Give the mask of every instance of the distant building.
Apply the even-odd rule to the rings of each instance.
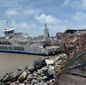
[[[38,37],[33,37],[31,40],[31,42],[37,43],[41,43],[47,40],[45,38],[43,35],[39,35]]]
[[[49,38],[50,37],[49,32],[47,26],[47,24],[45,24],[44,34],[45,38]]]
[[[79,29],[81,30],[77,29],[69,29],[64,32],[67,33],[79,35],[83,33],[86,33],[86,29]]]

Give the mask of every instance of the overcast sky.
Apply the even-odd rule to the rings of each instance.
[[[48,25],[48,28],[50,32],[51,35],[55,35],[57,32],[61,32],[67,30],[65,29],[73,28],[80,29],[80,28],[82,29],[86,27],[86,0],[0,0],[0,31],[1,31],[0,34],[1,35],[2,29],[6,28],[7,24],[6,23],[8,20],[10,28],[11,27],[13,27],[15,28],[17,32],[24,32],[29,34],[27,35],[33,36],[37,36],[43,34],[44,24],[45,23],[49,24]]]

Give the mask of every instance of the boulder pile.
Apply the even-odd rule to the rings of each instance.
[[[54,61],[50,59],[40,59],[42,60],[38,60],[34,61],[33,65],[30,67],[28,65],[24,68],[21,67],[15,72],[6,73],[0,80],[0,85],[52,85],[55,80],[55,76],[54,73],[55,75],[54,66]]]
[[[21,67],[14,72],[7,73],[2,77],[1,77],[0,81],[0,85],[53,85],[54,81],[55,82],[57,74],[58,74],[60,73],[62,68],[61,69],[62,65],[64,68],[64,64],[60,64],[64,61],[62,60],[66,60],[67,59],[67,55],[63,53],[64,54],[55,55],[57,56],[52,56],[42,59],[41,59],[34,61],[33,65],[29,67],[28,65],[23,68]]]

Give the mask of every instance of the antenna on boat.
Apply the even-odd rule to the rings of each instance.
[[[8,29],[10,26],[9,27],[9,23],[10,22],[6,21],[6,25]]]

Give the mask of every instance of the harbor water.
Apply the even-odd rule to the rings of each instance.
[[[27,65],[31,66],[33,64],[34,60],[36,60],[40,58],[43,58],[43,56],[35,55],[23,54],[19,54],[5,53],[0,53],[0,76],[1,76],[7,72],[11,72],[12,71],[13,72],[17,70],[15,69],[18,69],[20,67],[25,67]]]

